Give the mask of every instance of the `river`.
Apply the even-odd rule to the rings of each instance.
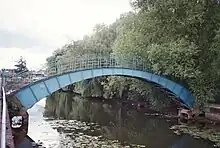
[[[150,117],[135,109],[129,109],[125,107],[121,107],[115,104],[106,104],[97,102],[83,101],[73,104],[75,108],[74,112],[71,113],[71,120],[53,120],[44,118],[43,116],[45,100],[39,102],[28,111],[30,116],[29,135],[31,137],[36,141],[40,140],[46,148],[54,148],[91,147],[128,147],[166,148],[212,148],[213,143],[203,140],[195,139],[188,135],[177,136],[169,127],[178,123],[175,119],[164,119],[156,117]]]

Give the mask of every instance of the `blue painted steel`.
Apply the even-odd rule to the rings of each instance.
[[[35,96],[35,95],[30,88],[31,87],[25,87],[25,89],[21,89],[16,95],[17,96],[18,94],[19,98],[19,99],[23,106],[27,108],[27,110],[29,106],[29,108],[38,101],[36,97]]]
[[[46,84],[48,89],[50,93],[50,94],[56,91],[58,87],[59,89],[60,87],[60,86],[56,78],[56,77],[53,78],[45,80],[45,84]]]
[[[66,73],[59,75],[55,75],[45,79],[40,80],[29,85],[21,89],[15,94],[17,97],[21,102],[26,109],[30,108],[41,99],[46,97],[58,90],[71,84],[84,80],[96,77],[113,75],[122,76],[133,77],[146,80],[147,81],[156,83],[169,90],[175,94],[179,99],[180,101],[190,108],[194,105],[194,98],[190,91],[185,88],[182,86],[163,77],[147,72],[132,69],[120,68],[96,68],[94,69],[89,69],[77,71]]]

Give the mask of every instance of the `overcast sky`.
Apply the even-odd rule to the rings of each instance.
[[[27,60],[28,68],[38,68],[45,63],[45,59],[52,54],[52,52],[71,40],[82,38],[82,36],[92,31],[95,24],[100,23],[104,23],[108,24],[113,22],[119,17],[121,13],[126,12],[130,10],[129,0],[0,0],[0,68],[13,68],[14,63],[21,55]]]

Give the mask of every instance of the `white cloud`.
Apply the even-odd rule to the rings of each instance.
[[[45,61],[48,56],[50,56],[51,53],[50,52],[36,53],[30,50],[26,50],[18,48],[0,48],[0,67],[3,68],[13,68],[16,63],[17,59],[18,61],[21,55],[27,62],[27,67],[31,69],[37,69],[41,68],[41,66],[47,61]]]
[[[8,30],[17,34],[23,34],[27,36],[45,41],[48,45],[48,46],[56,48],[65,44],[68,40],[73,39],[79,39],[84,35],[92,31],[95,24],[104,22],[108,24],[111,23],[122,13],[130,10],[129,0],[0,0],[0,29]],[[37,47],[33,47],[32,51],[29,49],[17,49],[19,48],[14,46],[9,49],[3,48],[0,49],[1,53],[0,54],[0,66],[6,66],[12,64],[11,61],[3,61],[2,58],[11,59],[12,55],[18,55],[24,54],[27,60],[30,65],[36,65],[31,63],[32,62],[36,61],[40,62],[46,54],[43,53],[35,55],[31,52]],[[7,56],[8,51],[13,49],[14,53],[9,53]],[[2,50],[6,50],[3,55]],[[44,47],[42,51],[46,50],[46,45],[44,50]]]

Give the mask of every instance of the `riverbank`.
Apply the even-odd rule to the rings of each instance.
[[[220,147],[220,125],[216,125],[214,126],[208,125],[202,128],[198,126],[194,125],[176,125],[169,128],[173,130],[175,134],[179,135],[184,134],[189,134],[195,138],[197,139],[201,138],[215,143],[214,147]]]

